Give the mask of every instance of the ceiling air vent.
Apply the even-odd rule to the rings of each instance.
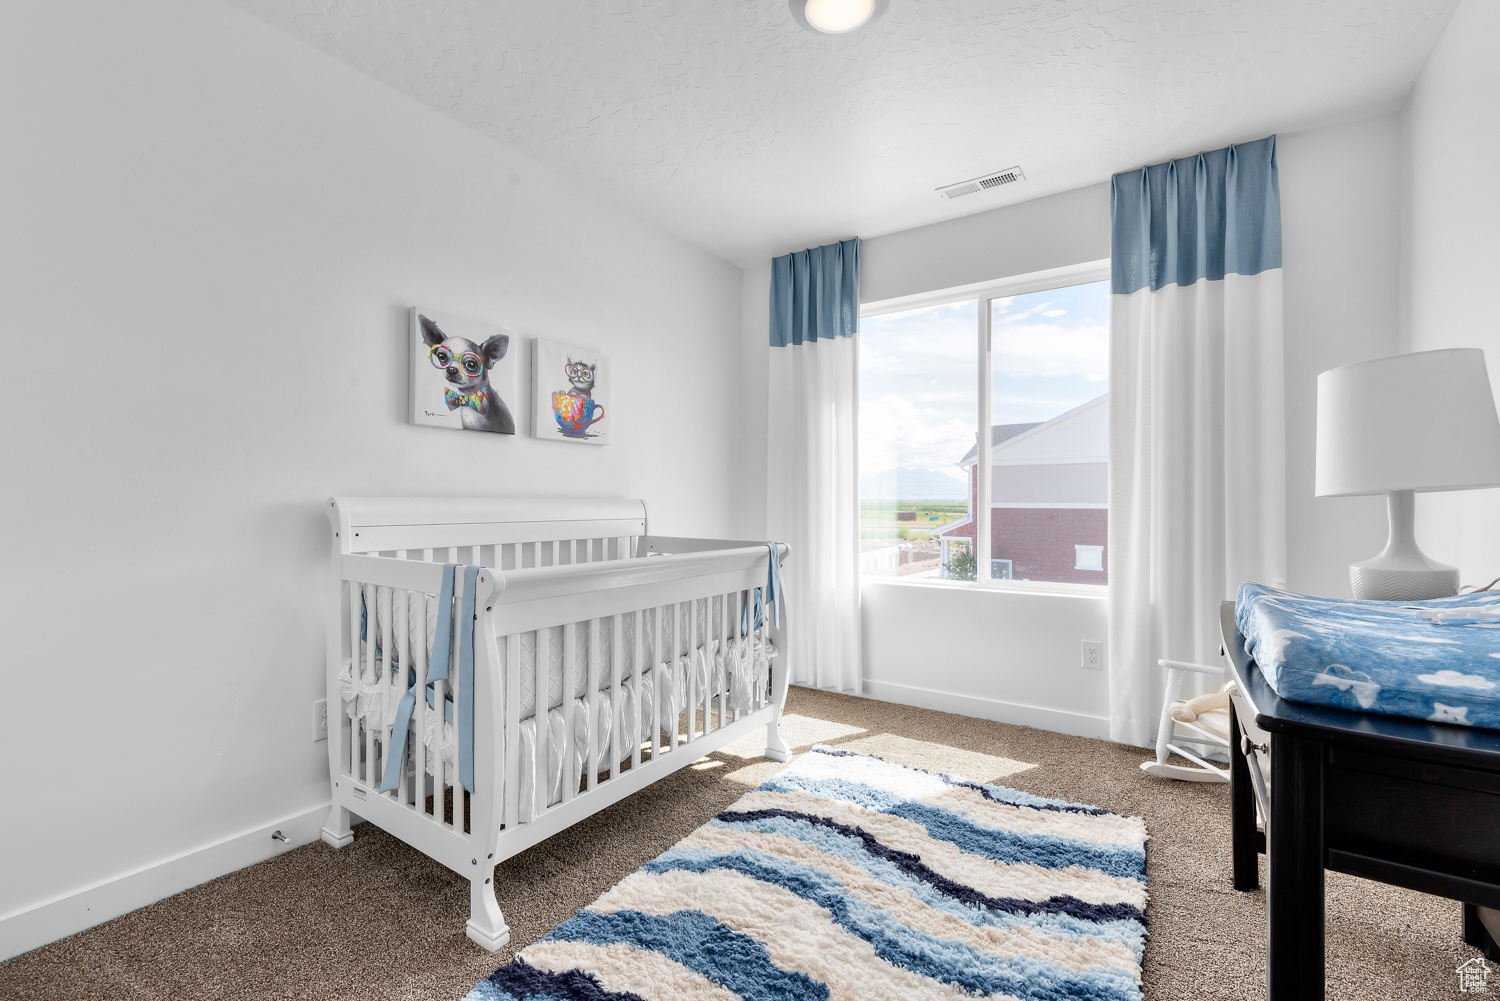
[[[952,199],[990,189],[1025,179],[1023,171],[1018,166],[990,173],[977,178],[940,187],[935,190],[938,195]]]

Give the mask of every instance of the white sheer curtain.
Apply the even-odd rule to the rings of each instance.
[[[858,264],[859,241],[853,240],[775,259],[771,294],[770,407],[768,522],[771,538],[787,543],[791,549],[783,571],[788,666],[792,683],[853,693],[860,691],[859,533],[856,467]]]
[[[1247,579],[1284,587],[1286,545],[1280,215],[1273,138],[1115,176],[1113,290],[1111,315],[1109,552],[1111,593],[1109,663],[1111,738],[1145,747],[1153,742],[1166,684],[1158,658],[1219,664],[1219,607]]]

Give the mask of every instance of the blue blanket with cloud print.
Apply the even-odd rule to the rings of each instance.
[[[1408,603],[1323,598],[1282,592],[1254,583],[1244,583],[1236,599],[1236,621],[1249,653],[1277,693],[1288,700],[1460,725],[1500,729],[1500,592],[1489,591]]]

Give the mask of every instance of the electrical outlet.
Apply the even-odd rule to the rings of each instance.
[[[312,739],[314,743],[328,738],[328,725],[327,698],[315,700],[312,704]]]
[[[1081,640],[1081,666],[1086,669],[1092,669],[1101,670],[1103,666],[1102,647],[1102,642],[1097,640]]]

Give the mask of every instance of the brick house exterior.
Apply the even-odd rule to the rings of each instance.
[[[1108,579],[1107,514],[1107,394],[1043,423],[997,425],[991,428],[992,465],[991,558],[1011,561],[1010,578],[1042,581],[1105,584]],[[970,485],[968,515],[936,534],[939,539],[974,539],[973,514],[977,498],[977,446],[957,463],[967,471]]]

